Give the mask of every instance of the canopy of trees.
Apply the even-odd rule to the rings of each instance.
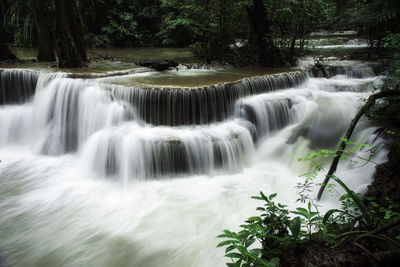
[[[229,61],[233,63],[256,64],[264,66],[282,65],[283,62],[293,62],[298,47],[303,48],[305,35],[316,30],[357,30],[363,38],[370,40],[370,45],[379,46],[388,32],[396,33],[400,31],[400,2],[389,0],[179,0],[39,0],[1,0],[2,36],[1,40],[19,46],[32,46],[39,47],[38,60],[53,61],[56,53],[61,66],[79,66],[86,61],[85,47],[154,46],[171,46],[175,47],[192,46],[196,54],[209,62],[213,60]]]

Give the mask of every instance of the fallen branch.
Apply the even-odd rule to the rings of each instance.
[[[347,143],[351,136],[358,122],[363,115],[374,105],[377,100],[381,98],[388,97],[400,96],[400,91],[396,90],[388,90],[384,91],[371,95],[368,100],[355,116],[352,121],[344,137],[335,154],[335,156],[332,162],[329,170],[327,174],[323,183],[322,184],[318,193],[317,199],[320,200],[325,188],[331,177],[335,172],[337,168],[340,159],[346,147]]]

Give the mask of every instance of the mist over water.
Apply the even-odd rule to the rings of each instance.
[[[296,197],[295,185],[305,179],[298,176],[309,170],[309,163],[296,161],[311,151],[323,148],[334,149],[371,89],[381,82],[381,77],[354,77],[355,69],[349,69],[348,74],[342,73],[331,78],[311,78],[303,71],[240,81],[217,86],[186,89],[145,88],[105,84],[99,80],[68,79],[63,75],[37,73],[36,86],[32,86],[32,73],[21,70],[0,74],[20,76],[14,86],[30,89],[16,94],[17,102],[5,100],[0,109],[0,256],[5,266],[221,266],[225,266],[224,250],[216,247],[218,241],[216,237],[224,229],[236,230],[245,219],[255,214],[258,201],[250,198],[262,191],[266,194],[278,192],[278,200],[294,209]],[[355,191],[364,192],[371,181],[375,166],[369,163],[361,168],[357,164],[342,162],[337,175]],[[378,152],[374,162],[385,161],[384,145],[377,132],[378,127],[365,119],[359,123],[353,138],[355,143],[373,143]],[[326,193],[322,199],[323,210],[337,206],[337,196]],[[0,88],[2,92],[9,92],[14,84],[10,82]]]

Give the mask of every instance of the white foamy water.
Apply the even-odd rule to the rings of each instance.
[[[30,101],[18,105],[11,103],[0,107],[0,261],[5,266],[143,266],[148,267],[225,266],[224,250],[216,247],[219,240],[215,238],[224,229],[238,230],[241,223],[254,214],[259,201],[249,198],[262,191],[266,194],[277,193],[280,201],[294,208],[296,197],[295,185],[305,179],[298,176],[309,169],[309,163],[300,163],[297,159],[316,149],[335,147],[371,88],[380,81],[380,77],[356,79],[338,75],[332,79],[312,78],[299,82],[292,88],[275,91],[258,89],[229,100],[208,106],[199,99],[199,109],[193,109],[193,118],[204,115],[203,107],[232,109],[223,120],[205,124],[174,126],[156,126],[145,123],[131,97],[142,97],[138,88],[132,96],[115,98],[112,91],[93,81],[75,80],[54,76],[44,81],[40,78],[34,95]],[[349,186],[358,192],[364,192],[371,181],[375,165],[369,164],[363,167],[344,162],[337,173]],[[363,119],[355,131],[354,141],[360,143],[372,143],[381,148],[374,161],[381,162],[386,159],[382,143],[375,132],[377,127]],[[326,193],[321,201],[324,210],[337,206],[337,197]],[[147,111],[164,108],[166,99],[158,99],[159,106],[145,107]],[[155,89],[152,93],[152,99],[160,98]],[[224,96],[230,97],[229,90],[225,88]],[[254,86],[249,81],[240,86]],[[164,121],[174,123],[174,117]]]

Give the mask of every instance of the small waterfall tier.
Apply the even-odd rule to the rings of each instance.
[[[123,121],[131,120],[133,116],[131,109],[118,102],[112,101],[110,95],[105,91],[82,80],[77,80],[66,78],[54,78],[43,87],[38,89],[34,97],[31,102],[24,105],[9,105],[0,109],[0,122],[5,130],[0,133],[0,144],[29,144],[33,149],[39,153],[49,155],[59,155],[77,151],[80,146],[93,134],[97,131],[105,127],[111,127],[117,125]]]
[[[326,78],[331,78],[338,75],[344,75],[349,78],[355,78],[359,79],[363,78],[372,77],[376,75],[373,67],[367,65],[359,64],[361,65],[341,66],[333,66],[329,65],[325,66],[321,64],[320,65],[311,67],[308,72],[311,77],[321,78],[325,77]]]
[[[27,101],[33,96],[35,92],[36,86],[40,73],[39,71],[28,70],[20,69],[7,69],[3,70],[0,70],[0,105],[9,104],[19,104],[23,103]]]
[[[254,151],[253,139],[248,129],[251,125],[243,121],[234,121],[205,127],[180,127],[176,128],[156,127],[142,127],[134,123],[128,123],[116,128],[111,128],[100,131],[93,135],[88,141],[83,152],[85,165],[103,177],[112,176],[125,180],[142,180],[151,177],[155,178],[167,175],[190,174],[215,174],[219,170],[226,172],[235,172],[247,166]]]
[[[112,98],[131,106],[137,117],[146,123],[157,125],[173,126],[186,125],[202,125],[210,123],[223,121],[234,115],[236,101],[243,97],[284,89],[296,87],[304,83],[307,79],[307,72],[295,71],[287,73],[269,75],[242,79],[238,81],[210,86],[191,88],[192,87],[178,88],[161,87],[155,88],[122,86],[97,83],[93,77],[90,80],[91,86],[102,87],[109,91]],[[2,98],[0,104],[22,103],[32,98],[37,88],[42,88],[53,79],[63,77],[76,77],[72,74],[58,73],[52,73],[24,70],[4,70],[0,73]]]
[[[174,126],[183,125],[204,124],[223,121],[233,115],[235,110],[235,104],[238,99],[246,96],[258,94],[284,89],[296,87],[304,83],[307,79],[306,72],[296,71],[292,72],[243,79],[236,82],[219,84],[211,86],[192,88],[171,88],[167,87],[157,88],[130,87],[122,86],[109,86],[113,97],[131,104],[136,110],[139,117],[147,123],[158,125]]]
[[[296,121],[296,117],[294,105],[296,100],[296,96],[288,97],[287,95],[283,96],[279,94],[265,94],[265,95],[247,98],[237,102],[237,108],[238,116],[254,125],[256,130],[256,139],[266,136],[291,124]]]

